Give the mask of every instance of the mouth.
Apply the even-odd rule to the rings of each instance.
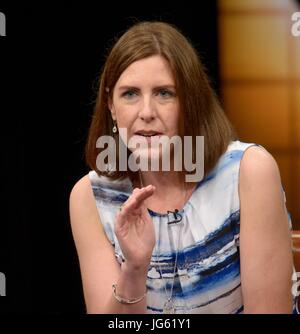
[[[153,131],[137,131],[139,132],[135,132],[135,135],[146,137],[148,137],[161,136],[162,134],[161,132]]]

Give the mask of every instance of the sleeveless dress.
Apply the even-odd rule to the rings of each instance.
[[[240,163],[246,149],[253,145],[260,146],[254,143],[245,143],[237,140],[231,142],[226,151],[219,159],[217,164],[205,178],[198,183],[190,198],[179,212],[182,218],[180,223],[168,224],[168,215],[157,213],[148,209],[153,221],[156,235],[156,241],[148,271],[147,280],[147,305],[148,313],[163,313],[164,304],[172,294],[172,300],[176,313],[184,313],[191,314],[195,313],[216,314],[243,313],[243,303],[241,285],[239,248],[240,206],[238,190],[238,183]],[[133,191],[132,182],[128,179],[113,181],[103,176],[99,177],[95,171],[90,171],[89,175],[99,215],[106,234],[114,248],[116,258],[121,265],[124,258],[117,239],[114,233],[114,219],[119,208],[128,198]],[[289,223],[291,229],[291,220],[289,215]],[[294,312],[297,307],[295,299]]]

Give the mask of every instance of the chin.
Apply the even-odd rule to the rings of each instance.
[[[153,149],[149,148],[151,149],[138,149],[133,152],[134,155],[136,159],[139,157],[140,165],[142,170],[146,171],[147,170],[157,171],[161,169],[162,165],[162,158],[163,154],[162,153],[162,149]],[[165,160],[169,160],[167,155]]]

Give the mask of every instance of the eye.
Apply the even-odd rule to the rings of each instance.
[[[128,98],[130,99],[136,96],[137,95],[137,91],[133,90],[129,90],[125,91],[123,94],[122,92],[122,97]]]
[[[164,98],[172,97],[176,94],[171,91],[167,89],[162,89],[159,91],[159,95]]]

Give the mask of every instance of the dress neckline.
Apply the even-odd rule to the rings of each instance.
[[[180,210],[178,208],[178,213],[181,214],[183,214],[186,210],[187,206],[189,206],[191,201],[195,195],[202,182],[205,178],[196,183],[196,185],[193,190],[191,194],[183,206]],[[150,216],[155,217],[167,217],[168,215],[168,213],[161,213],[153,210],[149,208],[147,208],[148,212],[149,212]],[[132,194],[133,189],[133,185],[131,181],[132,188],[131,191]],[[174,209],[175,211],[175,208]]]

